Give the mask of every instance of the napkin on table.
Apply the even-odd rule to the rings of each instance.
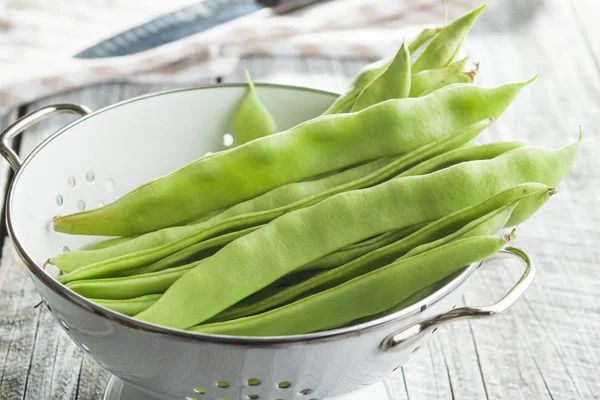
[[[71,56],[101,40],[164,14],[196,2],[188,0],[70,0],[0,0],[0,114],[8,109],[50,94],[88,84],[117,80],[136,81],[193,82],[231,72],[236,67],[239,57],[247,55],[324,56],[330,57],[376,59],[395,51],[405,37],[409,40],[423,25],[442,25],[444,11],[441,0],[336,0],[318,4],[289,15],[268,17],[247,17],[141,53],[120,57],[88,60],[76,59]],[[478,0],[447,0],[448,18],[453,18],[480,4]]]

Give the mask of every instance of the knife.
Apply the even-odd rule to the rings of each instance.
[[[250,15],[262,17],[285,14],[324,0],[205,0],[164,15],[107,39],[74,55],[75,58],[86,59],[106,58],[134,54],[157,47],[212,28],[219,25]]]

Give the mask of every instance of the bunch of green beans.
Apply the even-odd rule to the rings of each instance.
[[[56,231],[74,234],[118,236],[47,260],[62,271],[57,280],[99,305],[143,321],[205,333],[261,336],[301,334],[357,324],[399,311],[438,290],[467,265],[493,255],[516,236],[504,231],[524,222],[551,198],[576,159],[580,140],[555,151],[512,141],[476,145],[472,141],[504,112],[530,80],[486,88],[473,85],[476,70],[467,71],[468,58],[455,59],[469,30],[483,10],[481,6],[441,28],[424,30],[412,43],[402,45],[395,55],[365,67],[324,114],[280,133],[248,76],[248,92],[234,113],[234,148],[199,159],[165,177],[148,182],[114,202],[97,209],[55,218]]]

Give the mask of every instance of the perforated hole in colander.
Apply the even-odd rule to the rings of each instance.
[[[277,386],[281,389],[287,389],[291,387],[291,382],[287,381],[281,381],[283,382],[279,382]]]
[[[77,206],[78,210],[83,211],[85,210],[86,206],[85,202],[82,200],[80,200],[77,202]]]
[[[302,389],[299,393],[302,395],[308,395],[314,392],[313,391],[313,390],[308,388],[306,389]]]
[[[105,183],[105,187],[107,191],[112,191],[114,190],[116,185],[114,180],[109,178],[110,179],[107,179]]]
[[[56,197],[55,202],[56,200],[56,205],[60,207],[63,205],[64,201],[63,196],[59,194]]]
[[[200,387],[196,387],[192,390],[196,393],[202,395],[206,393],[206,390],[204,388]]]
[[[251,378],[247,380],[247,384],[250,386],[257,386],[261,384],[261,380],[256,378]]]
[[[196,397],[188,396],[187,395],[185,399],[188,400],[198,400]]]
[[[228,388],[230,385],[228,381],[222,380],[218,380],[216,384],[218,388]]]
[[[95,177],[94,172],[92,171],[88,171],[86,174],[86,181],[90,183],[92,183],[94,181]]]
[[[71,249],[67,246],[63,246],[62,251],[65,252],[69,252],[70,250]]]
[[[76,186],[76,182],[75,178],[71,176],[71,177],[68,178],[67,183],[70,188],[74,188]]]
[[[261,397],[257,394],[247,394],[246,397],[248,399],[255,400],[260,398]]]

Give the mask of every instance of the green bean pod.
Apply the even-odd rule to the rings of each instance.
[[[340,325],[368,315],[376,314],[392,307],[408,297],[417,289],[433,284],[467,265],[490,256],[502,248],[508,242],[508,237],[481,236],[459,240],[410,258],[400,260],[385,267],[325,291],[305,298],[285,306],[257,315],[224,322],[194,326],[190,330],[203,333],[255,336],[274,336],[299,334],[313,332],[334,325]]]
[[[476,75],[475,71],[470,72],[465,72],[467,73],[462,72],[456,73],[451,75],[424,91],[420,96],[425,96],[435,91],[446,87],[450,85],[459,83],[468,84],[473,83]]]
[[[88,266],[136,252],[168,245],[192,235],[199,241],[221,232],[252,226],[267,222],[282,215],[287,212],[314,204],[330,196],[349,190],[362,188],[377,184],[424,160],[467,143],[471,140],[490,124],[492,120],[484,120],[470,126],[441,141],[435,141],[419,148],[403,156],[388,159],[383,159],[316,181],[305,182],[292,185],[291,190],[275,190],[264,195],[233,207],[225,212],[199,225],[169,228],[141,236],[120,246],[113,246],[105,250],[84,252],[76,251],[64,253],[49,260],[51,264],[58,266],[61,270],[73,271],[84,266]],[[193,244],[186,241],[184,247],[175,245],[171,250],[175,252]],[[255,212],[248,212],[279,204],[283,206]],[[361,177],[360,174],[371,170],[375,166],[383,166],[370,173]],[[352,177],[359,177],[353,180],[347,180]],[[314,192],[312,196],[302,197]],[[334,185],[345,181],[346,184]],[[293,199],[300,200],[289,203]],[[144,267],[139,265],[131,268]],[[164,257],[172,253],[165,253]]]
[[[465,38],[479,15],[486,6],[482,6],[459,17],[443,28],[431,41],[415,61],[412,66],[412,70],[413,74],[426,70],[436,69],[444,67],[451,63],[454,58],[459,51]]]
[[[446,285],[459,274],[463,270],[459,270],[440,281],[418,290],[396,305],[384,311],[357,319],[349,323],[330,328],[330,329],[347,326],[354,326],[387,316],[402,310],[424,299]]]
[[[159,294],[154,294],[152,295],[147,295],[136,298],[134,298],[123,300],[91,299],[90,300],[111,310],[116,311],[129,316],[133,316],[148,308],[156,302],[161,295]]]
[[[72,290],[87,298],[108,299],[124,299],[152,294],[162,294],[178,279],[197,265],[205,260],[201,260],[177,267],[159,271],[126,277],[80,280],[67,283],[66,286]]]
[[[526,146],[524,142],[513,141],[509,142],[498,142],[487,144],[464,147],[455,149],[431,158],[413,167],[398,176],[410,176],[427,174],[433,172],[446,168],[459,163],[477,160],[488,160],[514,149]]]
[[[366,66],[360,70],[344,93],[336,99],[334,103],[322,114],[327,115],[342,113],[349,111],[362,91],[374,80],[383,73],[392,61],[392,57],[387,57],[377,61]],[[435,36],[440,29],[427,28],[423,30],[411,43],[408,47],[409,54],[415,53],[422,45]]]
[[[424,44],[435,36],[439,32],[443,29],[441,28],[426,28],[421,31],[413,41],[409,44],[408,49],[410,54],[414,53]]]
[[[438,241],[443,244],[452,240],[461,235],[473,232],[472,236],[496,234],[507,222],[518,201],[530,193],[538,195],[549,190],[546,186],[538,184],[529,184],[516,186],[478,204],[458,211],[429,224],[423,228],[407,237],[374,250],[345,264],[283,289],[269,297],[264,298],[251,296],[243,301],[215,316],[214,321],[220,321],[229,320],[259,313],[288,303],[308,294],[328,289],[361,275],[368,273],[384,266],[398,259],[414,249]]]
[[[204,262],[201,268],[194,268],[170,287],[159,301],[136,317],[146,321],[177,328],[188,328],[202,322],[304,265],[336,250],[381,233],[435,220],[488,198],[517,185],[529,182],[537,182],[551,186],[556,186],[569,170],[580,147],[578,142],[558,150],[527,147],[517,149],[490,160],[463,163],[431,174],[394,179],[370,188],[346,192],[324,200],[312,206],[285,214],[261,228],[229,244]],[[121,264],[110,268],[120,268],[132,262],[130,257]],[[199,292],[204,294],[201,303],[194,294]]]
[[[450,76],[463,71],[470,57],[466,57],[462,59],[452,63],[446,67],[430,70],[426,70],[412,75],[409,97],[417,97],[423,95],[421,94],[434,85]]]
[[[227,233],[212,239],[200,242],[185,248],[155,262],[147,266],[134,270],[132,274],[143,274],[160,271],[180,265],[183,263],[190,262],[206,253],[207,249],[212,249],[223,246],[235,240],[260,228],[262,226],[258,225],[240,230]]]
[[[454,233],[428,243],[415,247],[399,258],[406,258],[420,254],[424,252],[459,239],[471,237],[497,234],[507,223],[512,213],[519,203],[517,201],[504,206],[469,223]],[[539,197],[540,192],[530,194]],[[548,189],[545,193],[553,189]]]
[[[407,98],[410,91],[411,82],[410,54],[404,42],[398,52],[391,62],[383,72],[367,86],[363,90],[359,95],[350,112],[356,112],[383,101],[394,99]]]
[[[126,270],[123,274],[117,273],[118,276],[151,272],[177,265],[179,263],[186,261],[195,256],[200,256],[203,252],[223,246],[240,237],[258,228],[256,226],[225,233],[219,231],[216,233],[223,233],[215,237],[215,231],[208,230],[206,234],[201,237],[198,242],[192,245],[183,253],[173,254],[171,258],[161,260],[154,264],[145,266],[132,270]],[[129,254],[138,251],[136,241],[141,239],[132,240],[124,242],[124,246],[113,245],[100,251],[75,251],[62,254],[49,260],[49,263],[56,266],[62,271],[66,273],[70,273],[84,266],[93,264],[99,261],[112,259],[111,257],[105,258],[107,254]],[[169,232],[158,232],[159,238],[152,238],[155,240],[146,240],[145,244],[150,248],[159,246],[163,243],[170,243],[171,240],[176,240],[178,237],[171,234],[174,228],[169,228]]]
[[[120,244],[125,243],[131,240],[136,237],[117,237],[113,238],[102,240],[90,243],[81,247],[79,250],[84,250],[88,251],[93,250],[100,250],[104,249]]]
[[[204,213],[231,205],[266,192],[283,184],[300,181],[315,175],[370,160],[406,153],[435,140],[441,140],[460,129],[487,118],[497,118],[528,82],[520,82],[493,88],[483,88],[470,85],[452,85],[421,98],[395,99],[380,103],[356,113],[325,116],[303,123],[289,130],[255,140],[228,151],[195,161],[166,176],[146,183],[112,203],[99,208],[54,219],[55,231],[74,234],[93,234],[115,236],[128,236],[151,231],[173,225]]]
[[[523,222],[530,217],[542,207],[551,197],[557,193],[556,189],[552,188],[547,188],[540,190],[530,190],[518,200],[499,209],[481,217],[470,223],[454,233],[429,243],[417,246],[401,257],[408,257],[416,255],[429,250],[433,248],[457,239],[473,236],[496,234],[501,228],[506,228],[513,227]],[[524,186],[519,185],[518,189]]]
[[[314,261],[300,268],[299,271],[317,270],[322,270],[331,269],[341,265],[381,247],[397,241],[413,233],[422,228],[426,224],[420,224],[408,228],[397,231],[387,232],[364,241],[348,246]]]
[[[234,118],[234,129],[233,133],[234,139],[234,144],[237,146],[261,137],[273,134],[277,132],[277,126],[272,116],[262,103],[257,94],[255,88],[248,71],[246,73],[249,88],[248,92],[236,110]]]

